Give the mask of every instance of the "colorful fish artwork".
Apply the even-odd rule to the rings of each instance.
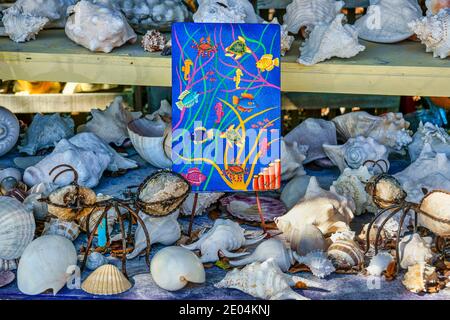
[[[172,28],[172,95],[173,99],[172,118],[172,170],[181,174],[190,182],[193,192],[222,192],[264,190],[280,188],[277,178],[280,174],[281,104],[280,83],[280,27],[274,24],[187,23],[173,23]]]

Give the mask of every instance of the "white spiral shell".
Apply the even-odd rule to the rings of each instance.
[[[10,111],[4,107],[0,107],[0,157],[4,155],[10,151],[16,144],[19,137],[20,131],[20,127],[19,122],[16,116]]]

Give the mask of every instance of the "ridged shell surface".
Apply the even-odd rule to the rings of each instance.
[[[83,283],[81,287],[85,292],[96,295],[110,295],[119,294],[129,290],[132,286],[130,282],[126,278],[120,271],[118,268],[113,265],[108,264],[100,267],[93,272]]]
[[[10,151],[15,145],[19,137],[20,129],[19,121],[15,115],[10,111],[4,107],[0,107],[0,157],[4,155]]]

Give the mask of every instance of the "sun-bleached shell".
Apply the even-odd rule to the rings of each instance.
[[[393,259],[393,257],[387,252],[379,252],[377,255],[373,256],[368,267],[366,269],[367,273],[372,276],[381,276]]]
[[[304,264],[309,268],[313,275],[319,278],[325,278],[336,270],[332,263],[328,258],[326,253],[322,251],[312,251],[305,256],[301,256],[294,252],[293,254],[295,258],[299,263]]]
[[[4,155],[14,148],[16,144],[19,137],[20,132],[20,128],[19,121],[15,115],[10,111],[4,107],[0,107],[0,157]]]
[[[435,271],[435,267],[433,267],[427,264],[418,264],[408,267],[408,271],[406,272],[402,281],[403,285],[410,291],[416,293],[422,292],[426,291],[427,285],[435,283],[438,281],[437,275]]]
[[[400,241],[399,246],[400,265],[403,269],[407,269],[410,266],[421,263],[430,263],[433,256],[431,249],[431,244],[432,240],[430,237],[422,238],[419,234],[415,233],[413,234],[404,236]]]
[[[444,191],[436,190],[427,194],[422,200],[420,204],[419,209],[427,214],[419,214],[418,219],[419,225],[421,225],[432,231],[435,234],[442,237],[450,237],[450,224],[436,220],[435,218],[448,221],[450,220],[450,191]]]
[[[288,239],[291,249],[301,256],[305,256],[311,252],[318,251],[326,251],[328,245],[326,240],[323,234],[319,228],[314,225],[310,224],[306,224],[306,225],[296,228],[291,229]]]
[[[198,197],[197,204],[194,215],[203,215],[208,208],[219,200],[225,193],[217,192],[209,192],[205,193],[198,193],[197,195]],[[190,193],[186,199],[182,204],[180,208],[180,214],[187,216],[192,214],[193,207],[195,195],[194,193]]]
[[[5,32],[10,38],[10,39],[16,42],[26,42],[35,39],[37,35],[44,27],[49,21],[46,17],[37,17],[30,14],[25,13],[18,8],[13,6],[4,11],[2,21],[5,28]]]
[[[93,273],[89,275],[87,279],[83,282],[81,287],[83,291],[95,295],[110,295],[119,294],[129,290],[132,286],[131,284],[115,265],[107,264],[96,269]]]

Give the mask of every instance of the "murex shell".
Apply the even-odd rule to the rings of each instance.
[[[22,10],[15,6],[13,6],[3,11],[4,13],[2,20],[5,28],[5,32],[10,38],[12,40],[16,42],[24,42],[34,40],[36,36],[44,27],[49,21],[48,18],[42,17],[37,17],[30,14],[24,13]]]
[[[299,263],[304,264],[309,268],[313,275],[319,278],[324,278],[332,273],[336,270],[331,261],[327,258],[327,254],[322,251],[313,251],[304,256],[300,256],[294,252],[294,257]]]
[[[198,257],[192,252],[184,248],[176,246],[172,246],[170,247],[166,247],[157,252],[153,258],[150,266],[152,278],[158,286],[166,290],[171,291],[180,290],[190,282],[195,283],[205,283],[205,271],[203,265]]]
[[[360,52],[365,50],[365,46],[358,44],[358,34],[354,27],[348,24],[343,25],[344,14],[340,14],[330,23],[321,22],[314,27],[308,39],[304,42],[300,48],[300,56],[297,61],[301,64],[306,65],[313,65],[331,58],[333,57],[346,58],[350,58],[355,56]]]
[[[408,150],[411,160],[411,161],[415,161],[419,156],[424,147],[426,143],[430,144],[432,150],[437,153],[445,153],[450,158],[450,137],[444,128],[439,127],[427,121],[424,125],[421,121],[416,132],[413,136],[413,140],[408,146]]]
[[[433,52],[433,57],[437,57],[444,59],[450,55],[450,8],[443,9],[436,14],[418,19],[408,24],[417,36],[426,47],[426,52]]]
[[[317,0],[313,1],[309,0],[293,0],[286,8],[286,13],[283,18],[284,23],[287,25],[287,30],[292,33],[297,34],[302,27],[306,27],[310,32],[313,27],[322,22],[329,23],[334,20],[337,15],[344,6],[344,1],[326,0]]]
[[[381,116],[374,116],[364,111],[358,111],[349,113],[335,117],[332,121],[336,124],[336,129],[340,136],[346,140],[350,138],[355,138],[359,136],[370,137],[374,139],[379,143],[384,145],[392,150],[399,151],[412,142],[408,128],[409,128],[409,122],[405,121],[401,113],[387,113]]]
[[[10,111],[4,107],[0,107],[0,157],[4,155],[10,151],[15,146],[20,134],[20,127],[19,122],[16,116]]]
[[[389,169],[389,164],[388,157],[389,153],[387,148],[383,145],[380,144],[370,137],[366,138],[362,136],[359,136],[355,138],[351,138],[343,145],[336,146],[332,145],[322,145],[325,152],[330,159],[339,169],[342,173],[347,167],[354,169],[357,169],[363,165],[368,160],[376,161],[383,160],[388,164],[388,168],[382,168],[385,170]],[[379,168],[369,163],[365,165],[373,168],[374,172],[378,172]]]
[[[119,294],[124,292],[130,289],[132,285],[116,266],[110,264],[106,264],[98,268],[88,276],[81,286],[82,290],[88,293],[95,295],[110,295]]]
[[[24,205],[17,200],[11,197],[6,197],[0,196],[0,259],[7,260],[16,259],[20,257],[25,249],[34,237],[35,227],[35,223],[33,215],[30,211],[28,211]]]
[[[33,120],[26,133],[19,148],[19,152],[25,153],[29,155],[35,155],[37,151],[52,147],[61,140],[71,138],[74,134],[74,121],[70,116],[66,117],[62,117],[57,113],[50,115],[44,115],[39,113],[34,116]]]
[[[69,17],[66,24],[65,29],[66,35],[74,42],[83,46],[92,51],[99,51],[107,53],[111,52],[115,47],[119,47],[128,42],[133,43],[137,40],[137,36],[120,10],[116,8],[108,3],[92,3],[88,1],[82,0],[75,5],[68,8]]]
[[[408,23],[423,16],[422,15],[422,11],[417,1],[415,0],[371,0],[366,14],[355,22],[355,26],[359,34],[360,38],[365,40],[383,43],[390,43],[399,42],[408,38],[414,34],[408,26]]]

